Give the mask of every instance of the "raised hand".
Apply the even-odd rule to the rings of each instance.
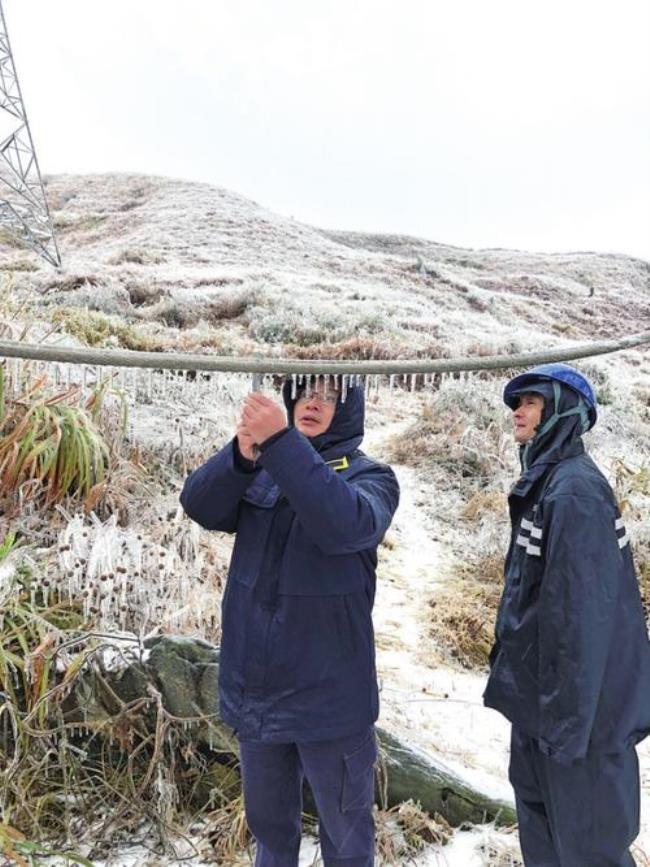
[[[270,437],[287,427],[286,415],[281,406],[273,400],[261,394],[253,392],[245,400],[240,425],[252,439],[255,444],[260,444]]]

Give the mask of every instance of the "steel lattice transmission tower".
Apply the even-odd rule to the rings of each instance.
[[[12,56],[2,4],[0,0],[0,231],[5,230],[10,236],[36,252],[57,268],[62,264],[47,203],[46,197]]]

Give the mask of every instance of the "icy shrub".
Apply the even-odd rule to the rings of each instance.
[[[308,315],[303,316],[295,311],[289,311],[278,313],[269,313],[265,310],[263,316],[250,322],[249,333],[256,339],[265,343],[276,344],[294,343],[304,346],[309,346],[323,342],[331,335],[333,339],[341,339],[336,335],[347,336],[341,333],[341,322],[335,317],[329,317],[316,322]]]
[[[101,214],[88,214],[80,215],[73,213],[67,213],[59,212],[53,216],[53,227],[60,232],[65,232],[73,230],[82,232],[91,231],[102,225],[108,216]]]
[[[57,275],[44,283],[43,292],[48,293],[52,291],[61,292],[66,292],[90,286],[96,286],[101,283],[101,279],[97,274],[81,273],[74,273],[65,275]]]
[[[88,346],[103,346],[111,342],[127,349],[139,351],[159,351],[168,348],[168,341],[164,339],[140,330],[133,325],[125,323],[118,318],[111,318],[104,314],[89,310],[72,307],[58,307],[53,310],[51,317],[52,323],[61,325],[67,333],[75,337]]]
[[[336,343],[357,336],[365,337],[390,332],[391,328],[387,318],[383,313],[375,313],[359,315],[357,311],[344,309],[331,303],[307,306],[298,308],[290,302],[280,307],[274,305],[271,309],[261,306],[251,307],[247,312],[250,335],[262,342],[273,344],[291,344],[301,346],[313,346],[323,343]]]
[[[96,502],[102,490],[110,460],[109,448],[98,424],[107,387],[102,384],[93,391],[88,399],[83,400],[77,388],[54,394],[47,390],[45,378],[38,380],[21,395],[4,400],[4,369],[0,367],[0,498],[22,509],[26,501],[33,500],[46,506],[60,501],[71,493],[88,502]]]
[[[109,260],[109,264],[114,265],[128,264],[151,265],[160,264],[165,262],[166,258],[162,253],[149,249],[138,247],[128,247],[116,254]]]
[[[3,270],[11,272],[33,272],[39,270],[39,266],[30,260],[22,258],[16,258],[0,265],[0,270]]]
[[[213,322],[236,319],[244,316],[248,309],[259,302],[259,293],[253,289],[235,292],[212,298],[210,302],[206,306],[206,310],[204,316],[208,321]]]
[[[393,439],[390,445],[389,460],[418,468],[424,477],[443,480],[448,484],[461,482],[476,487],[491,484],[494,480],[512,467],[512,443],[500,394],[500,385],[495,389],[493,381],[474,378],[455,379],[445,378],[433,398],[422,405],[420,418],[403,433]]]
[[[0,544],[0,671],[3,694],[0,740],[0,800],[6,837],[0,833],[0,851],[14,863],[32,863],[35,843],[20,857],[25,836],[38,841],[38,854],[56,856],[56,863],[92,864],[89,860],[50,848],[81,846],[94,857],[133,837],[150,833],[166,848],[171,828],[175,835],[193,825],[195,841],[208,844],[214,863],[224,863],[246,841],[234,740],[215,715],[218,656],[213,646],[199,640],[155,636],[141,644],[134,635],[99,632],[89,605],[69,596],[42,574],[42,561],[36,552],[22,546],[15,557],[10,545]],[[87,568],[103,568],[111,553],[100,533],[94,540],[104,550],[78,548],[77,554],[88,553]],[[197,820],[210,810],[219,823],[219,839],[205,839],[214,826]],[[72,520],[71,530],[82,539],[89,525]],[[78,540],[68,537],[69,550],[59,551],[71,557]],[[110,579],[99,574],[98,582],[104,587]]]
[[[130,298],[131,304],[135,306],[142,306],[154,304],[162,299],[162,297],[168,294],[168,290],[158,285],[154,281],[128,279],[125,286]]]
[[[389,336],[383,338],[356,335],[339,342],[329,342],[314,344],[307,347],[291,343],[284,345],[284,355],[301,359],[364,360],[386,360],[415,357],[421,357],[422,351],[414,349]]]
[[[102,284],[86,282],[77,289],[66,290],[65,296],[60,293],[54,293],[45,300],[52,304],[61,304],[111,315],[125,316],[130,312],[131,304],[128,292],[121,284],[109,282]]]
[[[24,247],[22,240],[13,232],[8,229],[0,228],[0,245],[19,249]]]
[[[172,519],[161,519],[161,529],[156,539],[133,528],[118,526],[116,514],[103,523],[95,515],[67,517],[67,523],[58,538],[58,562],[51,565],[47,579],[50,598],[81,601],[85,618],[103,630],[130,631],[142,636],[153,630],[161,629],[194,633],[214,640],[219,625],[217,593],[205,593],[199,526],[184,518],[180,510]]]
[[[236,319],[242,317],[251,305],[257,302],[257,294],[253,291],[245,291],[217,296],[213,296],[207,299],[189,301],[177,298],[168,298],[147,309],[146,318],[159,320],[169,327],[184,329],[195,327],[201,320],[212,325],[217,325],[224,321]]]
[[[106,316],[79,308],[72,308],[62,307],[53,310],[51,317],[52,323],[62,325],[66,332],[77,338],[83,343],[89,346],[103,345],[110,333],[110,322]]]
[[[612,403],[614,396],[611,382],[608,370],[604,367],[595,363],[580,361],[578,363],[581,370],[593,385],[598,403],[604,406]]]

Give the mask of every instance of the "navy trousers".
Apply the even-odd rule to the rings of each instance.
[[[540,752],[535,741],[513,726],[509,775],[515,793],[521,849],[526,867],[634,867],[635,862],[628,848],[639,833],[640,811],[640,785],[638,759],[634,747],[621,754],[593,754],[571,765],[562,764]]]
[[[297,867],[301,835],[302,790],[303,778],[307,779],[318,810],[321,851],[325,867],[371,867],[374,863],[374,824],[372,813],[374,798],[374,764],[378,753],[373,726],[358,734],[330,741],[305,743],[270,743],[240,740],[240,753],[245,810],[249,827],[257,842],[255,867]]]

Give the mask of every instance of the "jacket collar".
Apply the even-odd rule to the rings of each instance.
[[[535,484],[554,466],[562,460],[582,454],[586,451],[582,439],[578,438],[571,441],[562,443],[561,447],[548,453],[541,457],[520,476],[510,490],[510,496],[523,498],[527,496]]]

